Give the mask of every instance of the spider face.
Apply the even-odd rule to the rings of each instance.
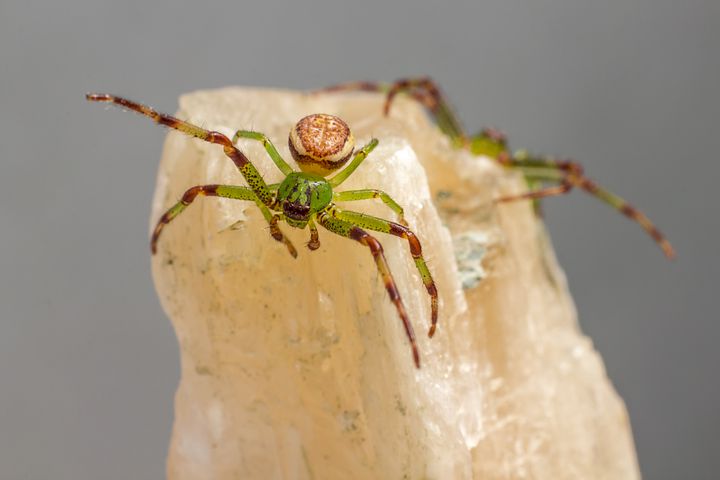
[[[313,173],[324,176],[342,167],[352,155],[355,144],[354,138],[347,124],[337,116],[326,114],[312,114],[301,119],[291,130],[289,136],[289,147],[292,155],[303,172]]]
[[[325,178],[315,174],[300,172],[293,172],[287,176],[278,189],[277,201],[283,212],[287,223],[296,228],[304,228],[312,216],[326,207],[332,202],[333,196],[332,187]]]

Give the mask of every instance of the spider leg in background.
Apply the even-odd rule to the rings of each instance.
[[[271,234],[274,239],[285,244],[289,252],[293,257],[297,257],[297,252],[295,248],[288,238],[284,236],[277,225],[277,221],[280,219],[278,215],[273,215],[270,211],[268,207],[261,203],[253,191],[247,187],[226,185],[204,185],[192,187],[185,192],[180,200],[163,214],[157,223],[152,235],[151,244],[151,250],[154,255],[157,251],[157,244],[159,237],[165,226],[175,218],[191,204],[197,196],[209,196],[251,201],[255,202],[261,210],[263,215],[270,225]]]
[[[437,327],[438,315],[438,306],[439,302],[437,289],[431,274],[423,257],[421,245],[416,235],[409,229],[405,226],[391,221],[365,214],[349,211],[344,211],[334,206],[330,212],[335,217],[349,223],[355,226],[393,235],[407,240],[411,255],[425,287],[431,300],[431,325],[428,332],[429,337],[433,336]]]
[[[371,82],[350,82],[327,87],[316,92],[364,91],[386,93],[387,97],[384,106],[384,114],[388,115],[395,96],[399,93],[406,93],[426,107],[441,131],[447,135],[455,145],[462,146],[466,144],[467,137],[459,119],[437,83],[428,77],[419,77],[415,78],[403,78],[391,83]]]
[[[384,255],[382,246],[378,240],[359,227],[349,222],[332,217],[332,215],[326,211],[322,211],[317,214],[317,221],[326,229],[336,234],[356,241],[369,248],[372,254],[389,296],[395,306],[403,324],[406,335],[410,343],[413,357],[416,367],[420,369],[420,359],[414,330],[408,316],[386,259]]]
[[[110,103],[134,111],[148,117],[157,123],[210,143],[222,145],[225,153],[238,168],[257,197],[263,204],[272,208],[275,201],[275,196],[269,189],[261,175],[249,160],[226,136],[219,132],[207,130],[172,116],[158,112],[148,106],[121,97],[108,94],[90,93],[85,96],[88,101]]]
[[[552,183],[560,183],[556,186],[528,192],[519,196],[499,199],[498,201],[509,201],[527,199],[534,199],[567,193],[574,187],[580,188],[612,207],[638,224],[659,246],[667,258],[671,259],[675,257],[675,250],[667,239],[645,214],[622,198],[585,176],[582,166],[577,162],[565,160],[560,160],[550,157],[534,156],[525,151],[517,151],[512,157],[508,154],[499,156],[500,163],[521,171],[530,180]]]
[[[383,191],[375,189],[362,189],[360,190],[353,190],[334,193],[334,201],[356,201],[376,198],[380,198],[386,206],[387,206],[397,214],[399,223],[407,227],[407,223],[404,217],[404,211],[402,207],[386,193]]]
[[[313,91],[313,94],[325,93],[346,92],[360,91],[369,92],[382,93],[387,94],[393,86],[393,83],[381,82],[359,81],[355,82],[348,82],[334,85]],[[432,100],[427,93],[419,90],[407,92],[407,93],[420,103],[429,108],[431,104]]]

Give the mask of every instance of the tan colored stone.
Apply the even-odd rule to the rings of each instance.
[[[293,123],[309,113],[339,114],[352,128],[360,146],[375,135],[381,144],[341,189],[380,187],[405,206],[407,219],[420,238],[441,295],[440,323],[436,337],[428,340],[429,300],[403,240],[378,234],[419,337],[422,369],[416,370],[399,319],[366,248],[320,228],[322,247],[313,253],[302,247],[294,260],[281,244],[272,240],[259,210],[249,202],[201,198],[166,228],[152,265],[160,299],[176,330],[181,349],[182,377],[176,398],[176,416],[168,460],[168,476],[172,479],[627,479],[640,477],[625,407],[608,381],[601,359],[578,329],[574,307],[542,227],[526,202],[497,206],[491,199],[523,189],[522,179],[489,161],[452,149],[415,103],[399,101],[390,119],[381,117],[381,97],[369,94],[312,96],[296,92],[232,88],[182,96],[179,116],[231,136],[238,127],[266,132],[290,163],[286,137]],[[165,144],[152,216],[153,223],[189,186],[206,183],[245,184],[241,176],[218,147],[171,132]],[[271,183],[282,178],[259,144],[242,140],[241,148]],[[377,200],[350,203],[345,207],[393,219],[393,213]],[[299,248],[307,242],[310,233],[281,225]]]

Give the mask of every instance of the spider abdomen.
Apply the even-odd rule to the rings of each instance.
[[[312,114],[301,119],[292,129],[289,136],[289,147],[293,157],[304,172],[326,175],[342,167],[352,155],[355,143],[354,138],[347,124],[339,117],[327,114]]]
[[[333,194],[331,186],[327,180],[321,176],[302,172],[293,172],[287,176],[278,189],[277,200],[285,215],[287,223],[298,228],[304,228],[312,215],[327,207],[331,203]]]

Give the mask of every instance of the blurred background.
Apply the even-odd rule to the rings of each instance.
[[[581,325],[602,353],[609,375],[629,409],[642,471],[646,479],[717,479],[720,414],[718,287],[720,268],[716,246],[720,232],[717,192],[720,169],[716,139],[720,114],[720,3],[716,0],[612,0],[603,2],[560,0],[296,2],[226,2],[69,0],[61,2],[0,0],[0,383],[0,479],[162,479],[171,426],[173,394],[180,374],[174,334],[155,296],[149,268],[148,214],[165,131],[136,116],[85,103],[85,91],[108,91],[144,101],[172,113],[182,92],[239,84],[311,89],[347,80],[391,80],[401,76],[431,75],[443,86],[470,131],[494,125],[507,131],[514,146],[578,158],[595,178],[642,208],[671,239],[680,256],[670,263],[639,227],[582,192],[545,202],[546,219],[577,304]]]

